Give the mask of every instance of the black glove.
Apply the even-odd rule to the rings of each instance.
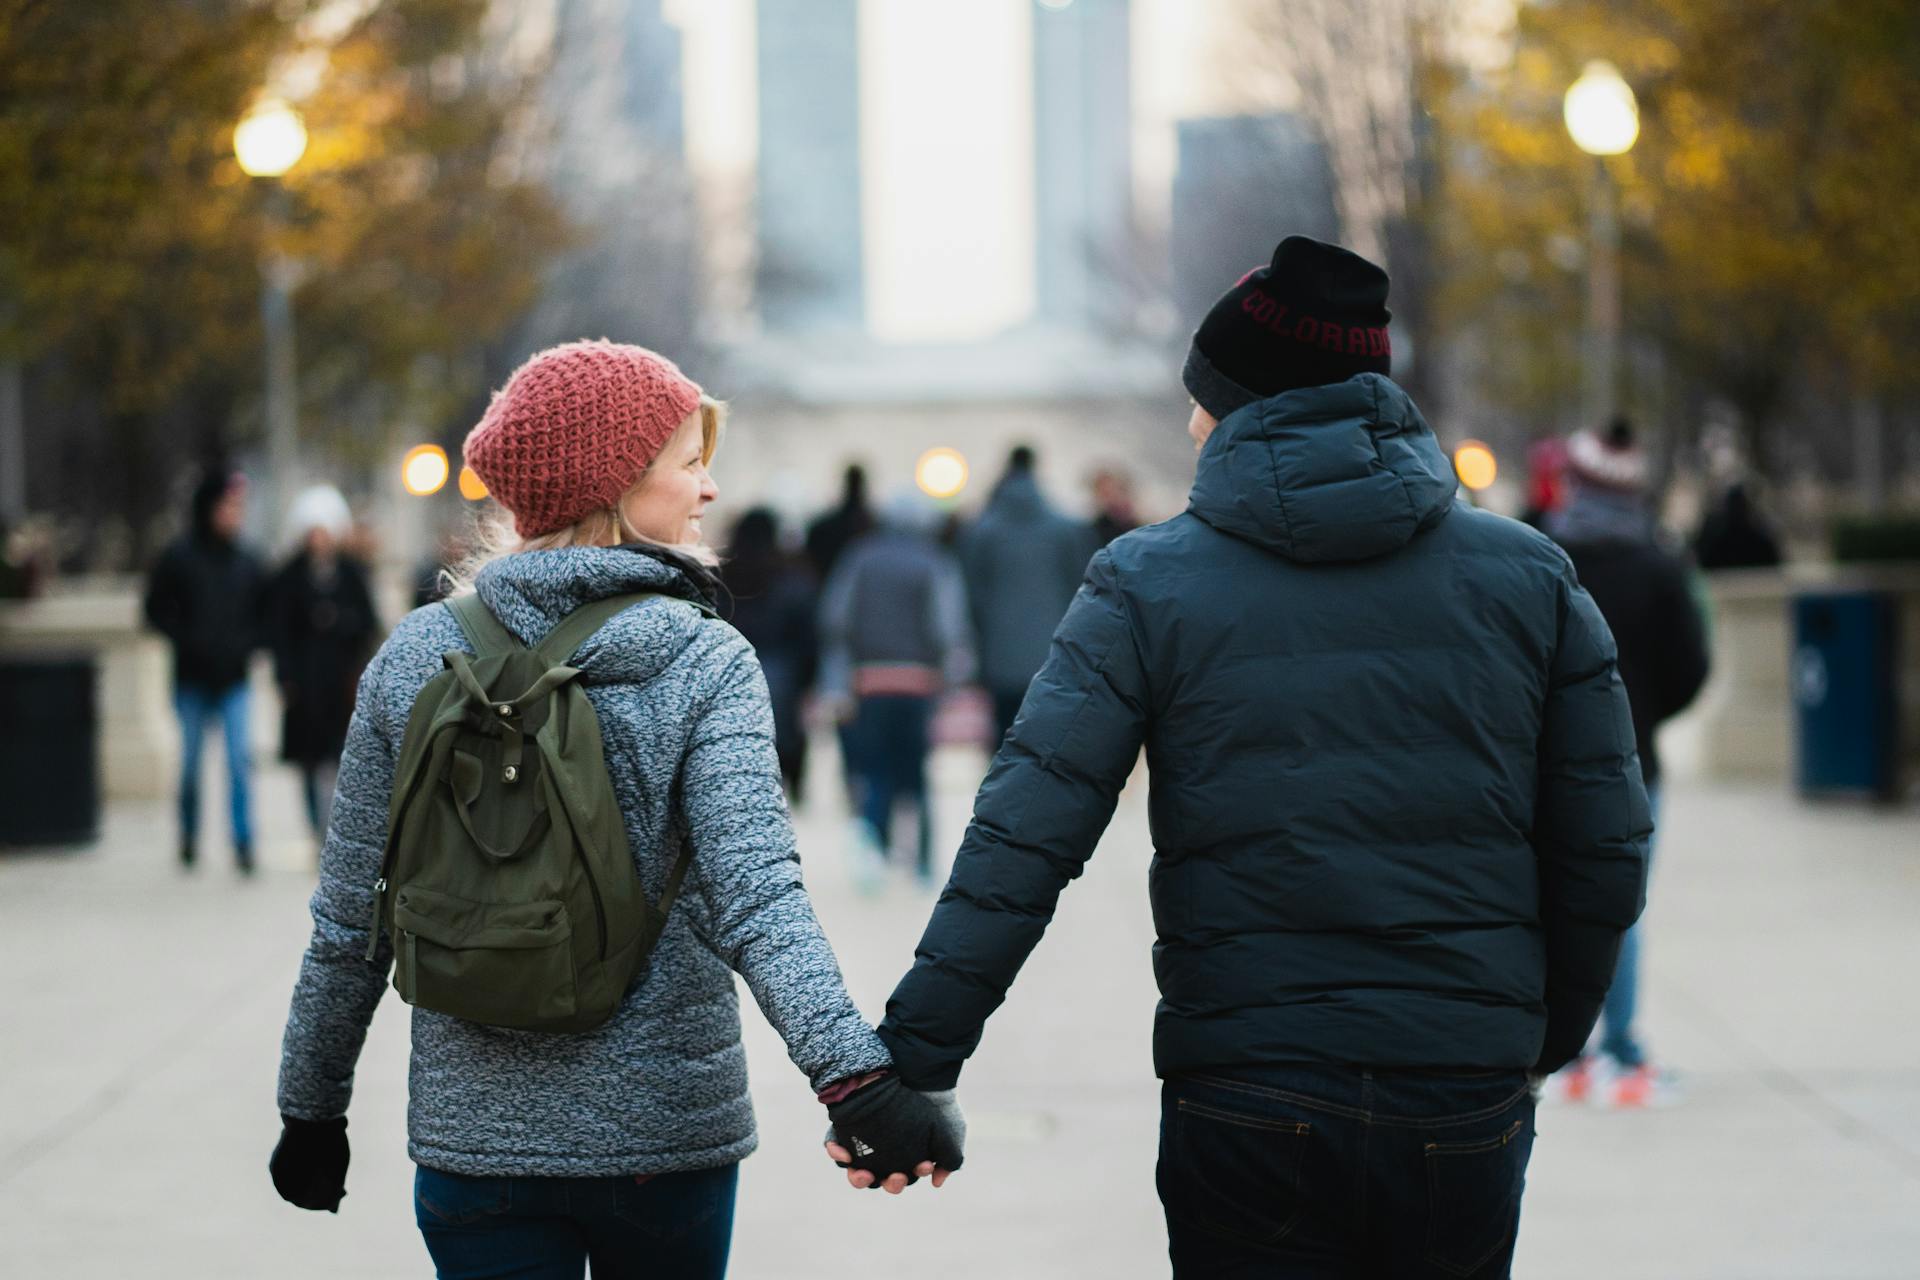
[[[285,1201],[304,1209],[337,1213],[345,1191],[344,1182],[350,1157],[345,1118],[314,1122],[283,1115],[283,1131],[270,1160],[270,1172],[276,1190]]]
[[[865,1086],[827,1109],[837,1142],[851,1153],[854,1159],[841,1165],[874,1173],[876,1190],[892,1174],[905,1173],[910,1185],[918,1179],[913,1170],[924,1161],[932,1160],[938,1167],[951,1171],[961,1168],[964,1128],[956,1132],[957,1108],[944,1108],[932,1097],[909,1088],[892,1076]]]

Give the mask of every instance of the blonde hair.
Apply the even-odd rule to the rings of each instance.
[[[441,571],[440,579],[449,596],[470,595],[482,570],[495,561],[519,553],[578,547],[602,547],[637,544],[670,550],[712,570],[720,564],[720,554],[706,543],[666,544],[646,537],[635,530],[617,505],[591,512],[568,527],[531,539],[519,537],[511,518],[495,505],[476,514],[459,559]],[[716,454],[727,413],[726,404],[702,393],[696,412],[702,427],[702,463],[709,466]],[[637,486],[647,473],[634,481]]]

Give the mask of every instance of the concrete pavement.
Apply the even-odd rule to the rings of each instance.
[[[1685,1075],[1683,1105],[1645,1114],[1543,1109],[1515,1273],[1526,1276],[1866,1280],[1920,1277],[1920,860],[1920,814],[1806,806],[1774,792],[1677,786],[1669,794],[1645,955],[1645,1022],[1654,1051]],[[432,1270],[412,1224],[404,1135],[406,1011],[391,995],[374,1021],[352,1115],[351,1193],[338,1217],[299,1213],[276,1200],[264,1168],[277,1128],[273,1100],[280,1028],[305,937],[311,858],[289,777],[263,769],[263,873],[242,883],[213,846],[190,876],[173,866],[171,817],[162,806],[118,807],[92,850],[0,855],[0,1277],[420,1277]],[[763,1147],[744,1167],[732,1273],[744,1277],[824,1277],[871,1271],[885,1258],[924,1277],[1163,1277],[1164,1235],[1152,1180],[1158,1097],[1147,1054],[1152,1003],[1143,774],[1124,796],[1112,830],[989,1031],[962,1084],[972,1128],[968,1168],[944,1190],[894,1198],[850,1192],[817,1152],[823,1114],[748,1001],[747,1033]],[[902,882],[876,900],[854,894],[839,858],[845,812],[825,797],[799,816],[810,885],[860,1006],[875,1015],[910,956],[929,902]],[[953,750],[938,759],[941,848],[954,847],[983,761]],[[205,808],[219,830],[218,782]]]

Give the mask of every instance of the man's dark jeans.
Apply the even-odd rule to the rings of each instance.
[[[1534,1102],[1525,1074],[1517,1071],[1422,1073],[1299,1065],[1170,1077],[1164,1084],[1158,1187],[1167,1215],[1174,1274],[1184,1280],[1240,1280],[1306,1277],[1506,1277],[1511,1266],[1526,1168],[1534,1134]]]
[[[723,1168],[662,1175],[641,1182],[631,1177],[573,1178],[471,1177],[417,1166],[415,1191],[417,1221],[441,1280],[474,1280],[511,1277],[515,1280],[580,1280],[590,1259],[594,1280],[653,1280],[658,1277],[721,1280],[727,1269],[737,1182],[737,1164]]]

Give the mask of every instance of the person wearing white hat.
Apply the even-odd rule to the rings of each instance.
[[[323,838],[359,676],[379,637],[380,627],[365,569],[341,549],[352,525],[351,509],[337,489],[322,484],[300,492],[289,511],[288,527],[295,544],[291,557],[275,576],[268,592],[268,636],[283,702],[282,759],[301,768],[308,819],[316,838]]]

